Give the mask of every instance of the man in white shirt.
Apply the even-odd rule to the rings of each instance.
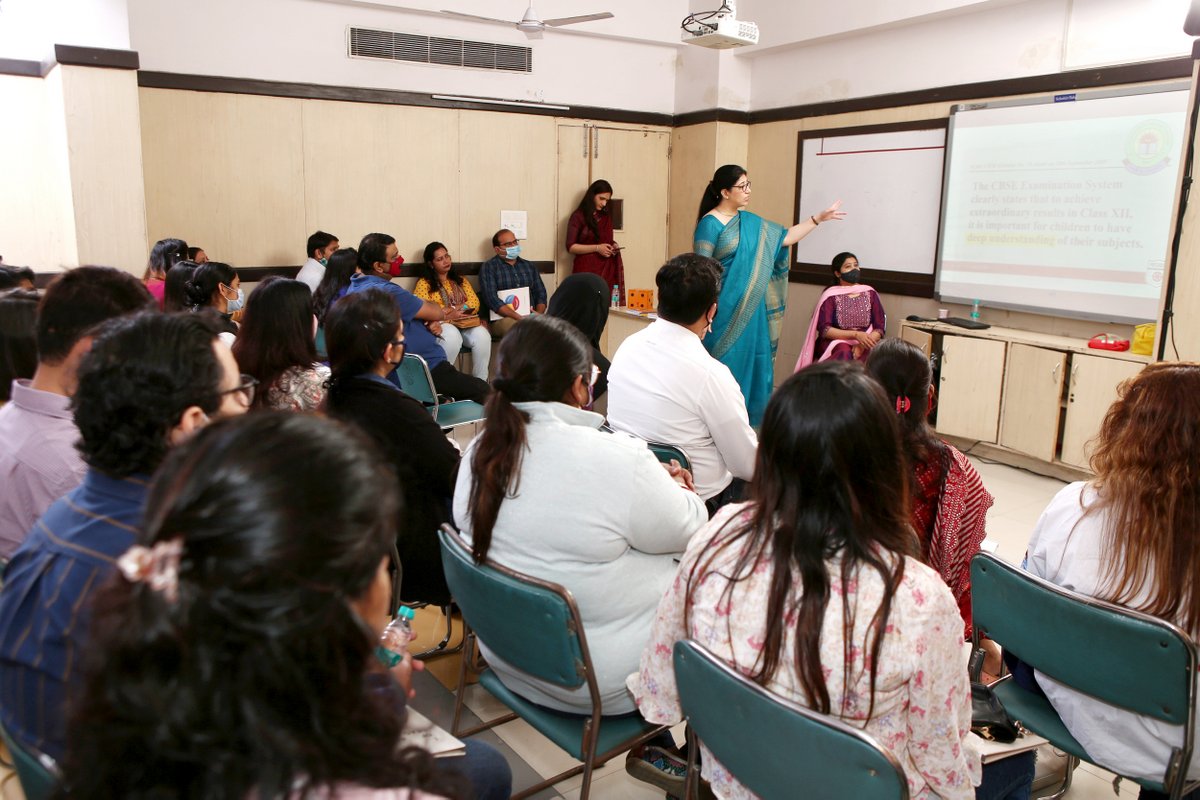
[[[308,285],[314,294],[324,276],[329,257],[341,247],[338,238],[323,231],[317,231],[307,239],[307,249],[308,259],[297,274],[296,279]]]
[[[755,431],[750,427],[744,397],[729,369],[711,356],[701,343],[716,313],[720,273],[719,263],[710,258],[690,253],[671,258],[657,273],[659,319],[624,341],[614,356],[609,373],[608,422],[616,429],[649,440],[678,445],[689,456],[697,494],[709,503],[710,510],[739,498],[743,483],[753,476],[758,441]]]

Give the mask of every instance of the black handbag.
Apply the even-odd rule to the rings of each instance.
[[[1019,721],[1012,718],[992,689],[984,683],[971,682],[972,710],[971,731],[985,739],[1007,744],[1014,741],[1026,731]]]

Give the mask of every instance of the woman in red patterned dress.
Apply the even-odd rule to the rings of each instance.
[[[920,540],[922,560],[937,571],[953,592],[964,622],[964,636],[969,638],[971,631],[970,560],[978,552],[986,535],[985,517],[994,500],[985,487],[976,469],[959,450],[938,438],[928,423],[927,416],[935,401],[930,362],[918,347],[901,339],[886,339],[873,348],[867,360],[866,369],[883,387],[899,418],[904,450],[913,474],[910,484],[911,520]]]
[[[626,305],[624,272],[620,249],[614,239],[613,221],[607,207],[613,193],[612,185],[600,178],[589,186],[578,207],[568,220],[566,243],[567,250],[574,255],[573,273],[595,273],[603,278],[609,290],[614,286],[618,287],[620,306]]]

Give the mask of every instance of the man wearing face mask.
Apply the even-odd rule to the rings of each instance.
[[[308,238],[306,251],[308,255],[307,260],[298,273],[296,279],[308,285],[311,291],[315,293],[324,275],[329,257],[341,247],[338,238],[323,231],[317,231]]]
[[[40,518],[8,564],[0,600],[0,721],[15,740],[58,759],[63,755],[66,732],[63,706],[68,692],[77,681],[76,669],[84,657],[91,595],[115,570],[117,561],[135,542],[151,476],[171,448],[217,417],[244,413],[253,399],[254,383],[241,377],[231,351],[203,317],[184,314],[144,314],[107,322],[81,363],[72,406],[80,437],[78,448],[88,469],[81,484],[55,503]]]
[[[740,499],[744,485],[753,475],[758,439],[749,423],[745,399],[729,368],[711,356],[702,343],[716,314],[721,271],[718,261],[691,252],[671,259],[657,272],[658,320],[624,341],[613,358],[608,377],[608,420],[612,427],[647,440],[677,445],[689,456],[697,495],[706,501],[710,514],[723,505]]]
[[[531,310],[537,313],[545,313],[547,301],[547,291],[535,265],[520,257],[521,245],[511,230],[501,229],[491,238],[495,255],[481,266],[479,274],[483,301],[499,319],[493,319],[490,327],[494,337],[500,338]],[[501,293],[520,288],[528,289],[530,309],[518,309],[501,299]]]
[[[394,237],[380,233],[371,233],[362,238],[358,250],[359,262],[347,291],[347,295],[372,289],[382,290],[392,298],[398,307],[406,332],[406,351],[422,357],[428,366],[436,389],[439,394],[459,400],[471,400],[482,403],[492,389],[487,382],[460,372],[446,358],[445,349],[437,342],[442,322],[455,320],[464,316],[461,309],[444,307],[418,298],[407,290],[391,281],[391,277],[399,274],[400,257]]]

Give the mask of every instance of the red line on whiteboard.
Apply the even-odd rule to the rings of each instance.
[[[943,150],[945,146],[927,146],[925,147],[895,148],[875,149],[848,151],[835,151],[827,152],[821,151],[816,154],[819,156],[828,156],[854,154],[885,153],[892,152],[918,151],[927,150]]]

